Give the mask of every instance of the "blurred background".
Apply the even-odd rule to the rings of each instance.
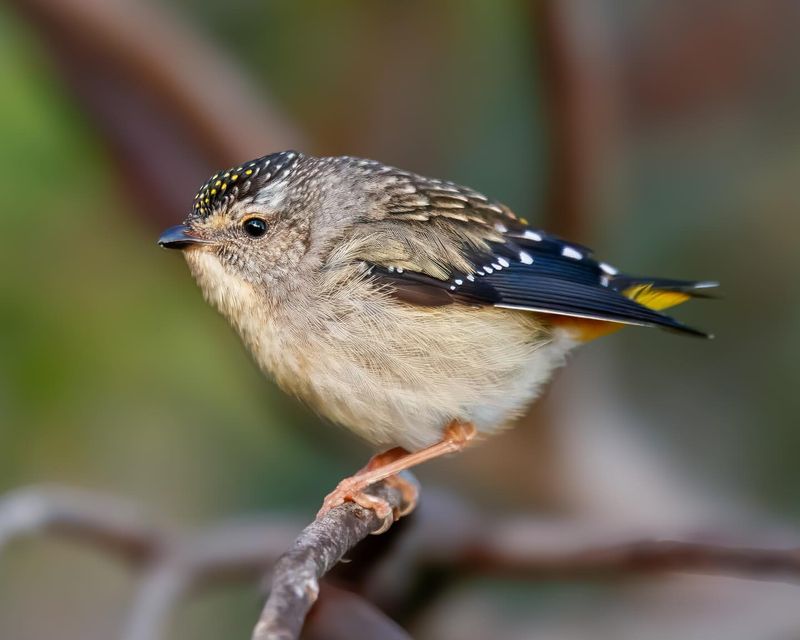
[[[625,330],[583,349],[517,429],[418,472],[425,488],[439,487],[492,514],[521,513],[636,526],[701,528],[723,522],[732,530],[800,529],[800,393],[800,285],[797,240],[800,229],[800,4],[792,0],[607,0],[342,2],[227,0],[10,0],[0,5],[0,222],[0,492],[31,484],[56,483],[124,496],[170,522],[192,527],[244,513],[290,513],[306,521],[338,479],[360,466],[371,452],[346,431],[322,423],[260,376],[228,326],[203,300],[180,257],[156,248],[159,230],[182,219],[198,186],[215,170],[286,147],[323,155],[361,155],[472,186],[504,201],[536,224],[595,248],[598,255],[631,272],[723,281],[724,299],[681,307],[677,316],[718,336],[710,343],[637,328]],[[399,620],[417,638],[787,639],[800,636],[796,587],[718,578],[663,577],[613,583],[526,582],[455,576],[445,591]],[[37,539],[15,543],[0,559],[0,638],[115,638],[135,579],[123,566],[65,542]],[[169,638],[248,637],[262,600],[256,584],[204,592],[177,611]]]

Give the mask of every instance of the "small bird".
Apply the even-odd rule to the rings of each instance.
[[[181,249],[205,297],[231,322],[263,371],[326,418],[348,428],[381,450],[362,470],[342,481],[324,501],[320,514],[349,500],[376,511],[387,523],[402,515],[362,490],[381,479],[398,484],[413,509],[417,489],[398,473],[427,460],[463,449],[477,434],[490,435],[509,425],[538,396],[545,382],[575,346],[626,325],[660,327],[694,336],[709,336],[660,312],[693,297],[701,297],[718,283],[631,276],[595,259],[589,249],[534,228],[504,205],[470,188],[356,157],[317,157],[286,151],[267,155],[213,175],[199,190],[186,221],[165,231],[158,241],[162,247]]]

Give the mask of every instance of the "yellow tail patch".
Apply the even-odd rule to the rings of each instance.
[[[622,295],[640,304],[653,310],[660,311],[680,304],[690,299],[690,295],[683,292],[658,289],[649,284],[633,285],[622,291]],[[617,322],[562,316],[554,316],[553,321],[560,327],[565,328],[576,336],[579,341],[586,342],[613,333],[626,325]]]
[[[690,299],[690,295],[684,292],[657,289],[648,284],[630,286],[620,293],[625,296],[638,303],[653,310],[659,311],[676,306]]]

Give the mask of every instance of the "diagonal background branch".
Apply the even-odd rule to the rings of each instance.
[[[11,0],[11,4],[38,29],[56,67],[118,163],[130,196],[141,205],[141,214],[160,224],[177,221],[188,209],[190,199],[202,180],[215,170],[275,150],[305,146],[304,137],[272,101],[263,87],[258,92],[229,57],[162,7],[130,0]]]

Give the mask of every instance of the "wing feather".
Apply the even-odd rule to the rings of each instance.
[[[660,312],[665,307],[698,294],[713,283],[680,281],[622,275],[614,268],[595,259],[590,249],[531,227],[508,208],[471,189],[455,184],[389,168],[375,163],[375,172],[384,182],[381,186],[386,214],[373,224],[370,240],[358,256],[371,267],[373,277],[405,302],[430,306],[449,304],[490,305],[498,307],[616,323],[656,326],[700,336],[707,335]],[[383,251],[382,246],[395,247],[391,252]],[[656,295],[657,292],[671,292],[671,296]]]

